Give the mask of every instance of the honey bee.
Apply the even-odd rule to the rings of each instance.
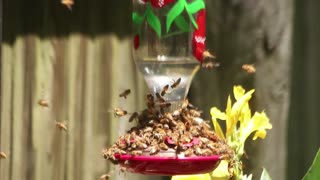
[[[55,123],[57,128],[59,128],[61,130],[67,131],[67,125],[61,122],[57,122],[57,120]]]
[[[200,147],[198,147],[198,146],[194,148],[194,151],[196,155],[200,155],[200,157],[203,153]]]
[[[160,103],[164,103],[165,101],[158,92],[157,94],[156,92],[156,96],[158,100]]]
[[[109,174],[104,174],[100,176],[100,180],[107,180],[112,176]]]
[[[190,109],[190,114],[195,117],[200,117],[201,116],[201,112],[193,109]]]
[[[130,89],[126,89],[126,90],[119,94],[119,97],[124,97],[126,100],[127,96],[131,93],[131,90]]]
[[[170,128],[168,124],[164,124],[163,127],[166,131],[167,130]]]
[[[188,107],[189,101],[188,99],[185,99],[182,104],[181,108],[184,109],[186,109]]]
[[[7,157],[6,153],[4,152],[0,152],[0,159],[6,159]]]
[[[156,145],[154,145],[149,148],[149,153],[150,155],[154,155],[158,153],[159,151],[159,147]]]
[[[153,130],[153,128],[149,126],[148,126],[144,128],[143,132],[146,133],[151,133]]]
[[[242,67],[242,69],[246,72],[250,74],[252,74],[256,72],[256,69],[253,64],[243,64]]]
[[[204,149],[202,149],[202,155],[205,156],[209,156],[213,154],[211,150],[206,148]]]
[[[139,114],[137,113],[139,112],[135,112],[130,116],[129,121],[130,122],[131,122],[135,119],[137,119]]]
[[[136,141],[135,143],[139,149],[146,149],[148,146],[144,143],[140,141]]]
[[[187,157],[192,156],[194,153],[193,149],[190,148],[188,149],[185,151],[184,150],[184,155]]]
[[[114,115],[119,117],[123,116],[127,114],[127,111],[123,110],[120,108],[114,108],[113,111],[114,111]]]
[[[62,0],[61,3],[67,7],[71,12],[72,9],[73,4],[74,6],[74,1],[72,0]]]
[[[212,69],[214,67],[219,67],[220,65],[220,63],[218,62],[210,62],[212,61],[204,63],[203,62],[202,67],[208,69]]]
[[[207,50],[203,52],[203,57],[206,58],[216,58],[215,55],[214,55]]]
[[[49,104],[48,100],[44,99],[40,99],[38,102],[39,105],[43,107],[49,107]]]
[[[170,85],[165,85],[167,86],[164,86],[160,94],[162,95],[160,96],[164,96],[166,93],[167,95],[167,93],[169,86]]]
[[[180,83],[181,82],[181,78],[178,78],[176,81],[175,80],[171,86],[172,89],[177,87]]]
[[[146,98],[147,96],[146,100],[147,98],[147,104],[148,108],[150,108],[154,107],[154,96],[153,95],[149,93],[150,94],[147,94]]]
[[[159,144],[159,148],[162,150],[168,150],[168,146],[164,143],[163,142]]]
[[[131,151],[131,153],[133,156],[137,156],[142,155],[143,152],[140,150],[133,150],[135,151]]]
[[[171,104],[170,102],[163,102],[161,103],[160,104],[160,108],[168,108],[172,105]]]
[[[125,173],[127,170],[127,168],[122,166],[121,168],[120,166],[120,172]]]

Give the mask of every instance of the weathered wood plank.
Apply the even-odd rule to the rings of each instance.
[[[12,160],[11,152],[12,148],[12,122],[11,124],[12,115],[11,110],[12,112],[12,81],[13,83],[12,70],[13,62],[12,60],[13,56],[11,49],[13,47],[8,44],[3,44],[2,47],[1,70],[1,107],[1,111],[0,115],[1,119],[0,140],[0,151],[7,153],[7,159],[0,160],[0,177],[6,180],[10,180],[11,176],[10,171]]]

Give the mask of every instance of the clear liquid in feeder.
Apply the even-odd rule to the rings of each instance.
[[[179,108],[182,104],[187,95],[193,78],[196,73],[200,67],[199,62],[198,62],[191,58],[183,57],[175,57],[159,56],[155,58],[147,58],[136,61],[136,64],[140,71],[143,75],[148,87],[150,92],[155,96],[156,94],[161,92],[166,85],[170,85],[167,91],[163,97],[165,101],[171,103],[170,110],[174,110]],[[175,87],[171,86],[181,77],[180,83]]]

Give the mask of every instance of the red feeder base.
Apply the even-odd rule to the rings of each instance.
[[[119,160],[119,164],[127,169],[128,172],[135,173],[153,175],[183,175],[198,174],[207,173],[213,171],[218,165],[220,161],[220,155],[208,156],[181,157],[171,157],[143,156],[121,155],[117,154],[115,157]]]

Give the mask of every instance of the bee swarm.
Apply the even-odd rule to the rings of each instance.
[[[226,144],[225,140],[220,139],[210,128],[210,125],[205,121],[200,118],[201,113],[186,100],[180,109],[172,112],[167,112],[168,105],[162,107],[163,99],[158,101],[158,108],[155,104],[154,98],[151,94],[147,94],[147,104],[148,108],[139,113],[133,113],[135,117],[131,117],[130,120],[137,119],[137,126],[133,127],[124,135],[120,136],[114,144],[110,148],[103,150],[103,156],[114,164],[119,164],[114,154],[120,154],[154,156],[177,156],[182,157],[219,155],[223,159],[231,159],[234,155],[234,151]]]

